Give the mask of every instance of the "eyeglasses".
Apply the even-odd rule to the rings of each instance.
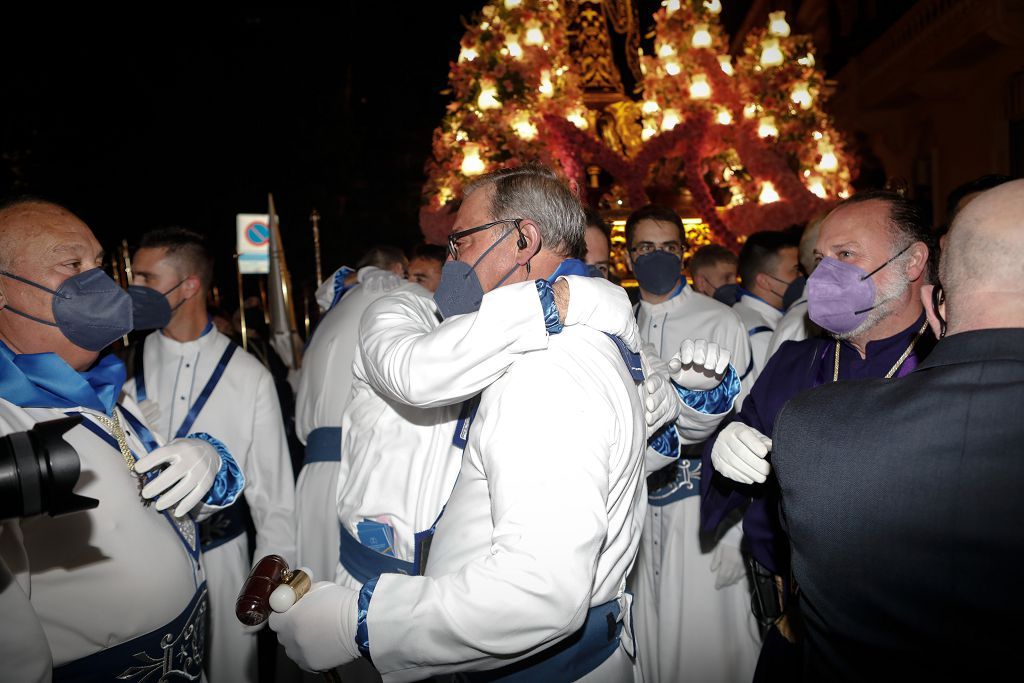
[[[665,251],[671,254],[682,257],[684,251],[681,243],[677,241],[673,241],[657,244],[647,241],[643,241],[634,245],[630,250],[640,255],[644,255],[649,254],[657,250]]]
[[[522,219],[517,218],[515,219],[501,219],[479,226],[451,233],[448,237],[448,253],[451,259],[456,261],[459,260],[459,248],[457,242],[461,239],[467,236],[493,227],[496,225],[507,223],[514,223],[514,229],[519,230],[519,224]]]

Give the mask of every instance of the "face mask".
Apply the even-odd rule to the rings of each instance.
[[[870,273],[866,273],[859,267],[828,257],[822,259],[807,282],[808,312],[811,321],[834,334],[843,334],[854,330],[864,321],[866,314],[875,308],[876,286],[871,277],[909,249],[909,245]]]
[[[68,340],[81,348],[95,352],[100,351],[117,339],[129,333],[133,328],[133,306],[131,297],[100,268],[95,268],[77,274],[67,279],[55,290],[1,270],[0,274],[40,289],[52,295],[53,299],[52,308],[54,322],[44,320],[7,306],[6,310],[42,324],[57,327]]]
[[[132,300],[134,330],[140,330],[159,329],[165,327],[170,321],[173,312],[183,304],[184,299],[172,308],[166,297],[186,280],[183,279],[165,293],[152,288],[136,285],[129,286],[128,293]]]
[[[680,257],[663,250],[658,250],[639,256],[634,262],[634,274],[640,287],[646,291],[656,295],[663,295],[668,293],[679,284],[681,268],[681,261]]]
[[[767,273],[764,274],[770,278],[787,286],[782,296],[782,310],[785,311],[802,296],[807,280],[804,276],[798,276],[788,283]]]
[[[727,283],[717,288],[713,293],[713,298],[718,301],[730,307],[738,301],[740,294],[740,286],[735,283]]]
[[[474,312],[480,309],[484,292],[475,269],[487,255],[513,232],[513,228],[507,231],[492,244],[471,266],[465,262],[449,260],[442,267],[441,279],[433,298],[441,314],[445,318],[456,315]],[[494,287],[499,286],[512,275],[518,267],[517,263]]]

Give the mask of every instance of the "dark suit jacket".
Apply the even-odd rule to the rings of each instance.
[[[967,680],[991,680],[1024,668],[1024,360],[1024,328],[966,332],[941,340],[921,367],[903,379],[851,381],[826,385],[800,395],[787,404],[776,422],[771,460],[781,487],[783,516],[792,543],[792,564],[805,623],[807,680],[878,680],[910,676],[906,680],[965,675]]]

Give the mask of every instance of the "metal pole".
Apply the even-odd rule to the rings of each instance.
[[[321,251],[320,246],[319,225],[320,215],[314,207],[310,216],[312,224],[314,247],[316,283],[318,287],[322,283],[322,279]]]
[[[243,349],[247,351],[247,331],[245,315],[245,302],[243,288],[243,277],[240,268],[240,263],[239,254],[235,252],[234,257],[236,267],[239,305],[240,327],[242,343]]]

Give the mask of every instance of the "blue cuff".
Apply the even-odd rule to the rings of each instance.
[[[379,578],[378,576],[371,579],[364,584],[360,590],[358,598],[357,625],[355,639],[358,649],[362,656],[372,663],[369,649],[367,619],[369,604]]]
[[[553,295],[552,285],[546,280],[536,280],[535,283],[542,308],[544,317],[544,321],[547,332],[552,335],[560,333],[563,329],[563,325],[559,319],[559,313]]]
[[[686,406],[705,414],[717,415],[728,411],[740,390],[740,380],[734,368],[730,363],[727,369],[726,375],[718,386],[704,391],[684,389],[673,383],[680,398]]]
[[[335,273],[334,284],[334,295],[329,310],[334,307],[347,290],[352,286],[346,286],[345,281],[348,276],[356,272],[355,270],[347,266],[343,266]]]
[[[245,479],[244,475],[226,447],[221,441],[206,433],[193,433],[186,437],[203,440],[210,444],[217,450],[221,460],[221,466],[211,487],[204,501],[206,504],[219,507],[227,507],[234,503],[245,486]]]
[[[674,424],[668,423],[660,428],[648,441],[648,446],[660,454],[667,457],[674,458],[678,456],[679,452],[679,442],[677,430]]]

